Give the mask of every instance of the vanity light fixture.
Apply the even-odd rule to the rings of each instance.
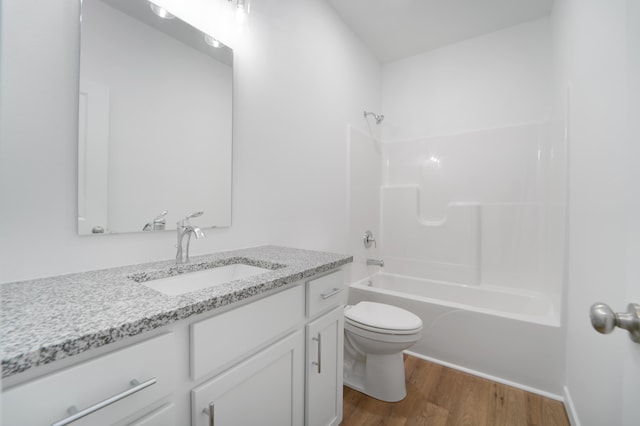
[[[149,3],[150,7],[154,14],[155,14],[161,18],[166,19],[173,19],[176,17],[170,13],[165,9],[161,7],[150,1]]]
[[[206,44],[215,48],[219,48],[221,45],[220,41],[216,39],[210,35],[206,34],[204,34],[204,39]]]

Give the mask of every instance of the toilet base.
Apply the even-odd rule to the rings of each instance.
[[[351,388],[374,398],[387,402],[396,402],[406,398],[406,389],[403,352],[393,353],[394,354],[376,355],[368,354],[366,357],[360,356],[345,361],[345,366],[350,365],[345,370],[343,380],[345,385]]]

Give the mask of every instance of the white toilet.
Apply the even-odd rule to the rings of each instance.
[[[344,345],[344,366],[343,377],[345,385],[377,399],[389,402],[401,401],[406,395],[406,389],[403,356],[402,351],[410,347],[419,340],[422,327],[422,320],[413,313],[391,305],[371,302],[359,302],[358,304],[345,306]]]

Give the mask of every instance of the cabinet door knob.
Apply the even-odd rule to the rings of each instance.
[[[607,334],[613,331],[616,326],[628,331],[630,339],[636,343],[640,343],[640,304],[632,303],[628,304],[626,312],[615,313],[607,304],[601,303],[597,303],[591,306],[590,313],[590,318],[593,328],[600,333]]]

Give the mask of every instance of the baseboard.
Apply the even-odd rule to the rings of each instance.
[[[450,368],[503,384],[520,389],[543,396],[547,398],[563,402],[565,401],[563,396],[555,394],[515,382],[504,379],[457,365],[409,351],[404,351],[405,354],[409,355]],[[579,423],[572,423],[573,426],[579,426]],[[565,389],[565,395],[567,395],[566,387]]]
[[[572,426],[580,426],[580,424],[575,406],[571,397],[568,387],[565,385],[563,389],[564,393],[564,398],[565,408],[569,421]]]

